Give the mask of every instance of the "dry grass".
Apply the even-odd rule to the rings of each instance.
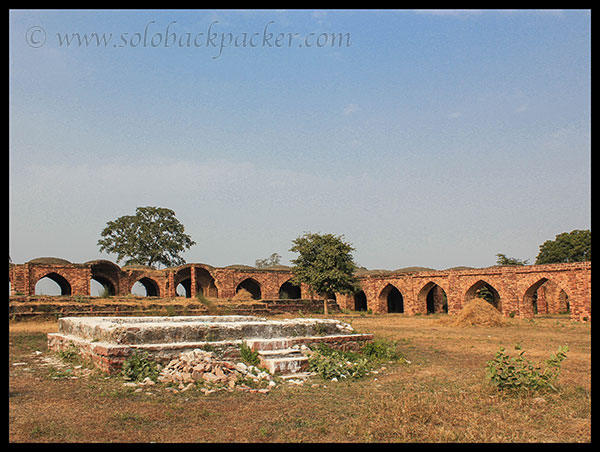
[[[253,297],[251,293],[245,289],[241,288],[236,293],[232,300],[239,301],[252,301]]]
[[[9,331],[11,334],[16,333],[49,333],[58,331],[58,326],[56,320],[26,320],[28,321],[10,322],[9,325]]]
[[[398,341],[398,348],[412,364],[389,364],[379,373],[358,381],[331,383],[316,379],[305,386],[280,385],[268,394],[218,393],[205,396],[195,390],[174,395],[158,388],[136,394],[117,378],[95,373],[88,377],[68,378],[77,372],[72,364],[65,369],[41,365],[53,355],[46,351],[44,333],[53,327],[46,322],[39,324],[39,329],[12,324],[10,331],[9,438],[11,442],[407,442],[591,442],[591,324],[570,323],[564,316],[528,321],[507,319],[503,327],[476,326],[458,327],[440,320],[448,317],[441,315],[408,317],[401,314],[373,315],[336,315],[350,323],[360,332],[373,332],[377,337]],[[485,363],[502,346],[512,352],[517,344],[531,360],[543,360],[560,345],[569,345],[568,359],[563,363],[559,392],[512,396],[500,394],[485,381]]]
[[[460,327],[477,325],[482,326],[502,326],[503,322],[503,317],[501,313],[489,303],[481,298],[475,298],[467,303],[458,314],[453,324]]]

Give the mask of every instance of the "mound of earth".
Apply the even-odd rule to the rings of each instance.
[[[466,304],[457,316],[453,324],[455,326],[463,327],[472,325],[491,326],[502,326],[504,322],[502,314],[492,305],[481,298],[475,298]]]

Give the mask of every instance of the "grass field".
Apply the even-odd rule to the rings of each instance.
[[[451,326],[447,315],[407,316],[400,314],[372,315],[340,314],[332,317],[351,323],[358,332],[369,332],[380,338],[397,341],[398,349],[410,363],[393,363],[361,380],[334,382],[313,378],[303,385],[280,384],[269,393],[221,392],[205,395],[195,390],[174,394],[157,385],[140,393],[124,385],[120,376],[109,377],[73,363],[64,362],[46,349],[46,332],[56,331],[56,322],[14,322],[9,324],[9,442],[591,442],[591,323],[572,323],[564,316],[537,318],[533,321],[509,319],[503,327],[474,326],[465,328]],[[568,345],[569,350],[560,375],[558,391],[513,395],[502,394],[485,379],[485,364],[501,346],[514,355],[524,350],[526,357],[537,362],[545,359],[561,345]]]

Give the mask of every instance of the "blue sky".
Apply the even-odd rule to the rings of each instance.
[[[9,252],[14,263],[42,256],[57,256],[75,262],[114,257],[100,253],[96,243],[107,221],[133,213],[136,207],[150,205],[172,208],[197,244],[183,255],[187,261],[214,265],[249,264],[278,251],[287,265],[292,240],[306,231],[341,234],[355,247],[355,262],[368,268],[493,266],[497,252],[534,262],[540,244],[562,232],[591,227],[591,17],[590,11],[392,10],[210,11],[42,11],[12,10],[9,15],[9,195],[10,221]],[[108,41],[66,45],[65,36],[103,34]],[[349,37],[340,46],[325,42],[332,33]]]

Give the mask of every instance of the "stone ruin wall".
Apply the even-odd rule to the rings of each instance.
[[[362,291],[353,295],[334,294],[341,309],[358,310],[370,310],[375,313],[401,312],[410,315],[438,312],[458,313],[466,302],[477,296],[477,290],[484,286],[493,293],[495,306],[506,316],[533,318],[535,308],[539,314],[567,312],[567,305],[572,320],[591,320],[591,262],[520,266],[500,266],[477,269],[403,272],[387,272],[383,274],[359,276]],[[193,263],[160,270],[143,267],[121,267],[107,260],[97,260],[77,265],[57,258],[50,263],[38,258],[25,264],[9,264],[9,278],[11,295],[34,295],[37,282],[45,276],[57,282],[63,295],[90,296],[92,278],[110,289],[111,294],[122,296],[129,295],[135,282],[143,283],[148,295],[164,298],[178,297],[176,290],[179,283],[185,288],[186,296],[194,296],[198,291],[211,298],[232,299],[240,288],[246,288],[258,299],[280,299],[282,290],[290,287],[291,271],[286,269],[260,269],[232,267],[217,268],[204,264]],[[312,298],[307,285],[292,288],[292,298]]]

